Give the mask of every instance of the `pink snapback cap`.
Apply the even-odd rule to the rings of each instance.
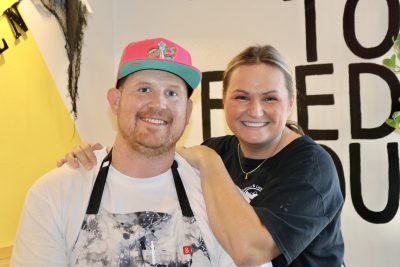
[[[116,84],[117,84],[119,80],[137,71],[150,69],[166,71],[174,74],[182,78],[191,88],[189,89],[194,89],[199,85],[201,78],[201,71],[192,65],[190,53],[178,44],[164,38],[155,38],[129,43],[125,48],[122,54],[117,75]]]

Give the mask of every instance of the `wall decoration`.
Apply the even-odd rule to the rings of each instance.
[[[64,34],[66,42],[66,48],[69,61],[68,72],[68,89],[71,100],[72,110],[75,120],[77,117],[77,107],[76,102],[78,98],[78,87],[77,85],[80,73],[80,67],[83,38],[83,31],[87,24],[87,18],[88,10],[86,2],[79,0],[40,0],[46,9],[54,15],[58,21]]]

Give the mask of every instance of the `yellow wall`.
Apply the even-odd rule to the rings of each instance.
[[[55,167],[55,161],[62,156],[80,141],[79,135],[74,129],[73,122],[63,102],[34,39],[29,30],[16,41],[7,18],[3,15],[0,19],[0,47],[2,47],[1,39],[5,39],[9,48],[0,55],[0,171],[0,247],[12,245],[25,194],[28,189],[35,180],[50,169]],[[13,4],[16,0],[0,0],[0,15]]]

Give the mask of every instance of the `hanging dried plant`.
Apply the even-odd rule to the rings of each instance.
[[[77,86],[80,73],[81,54],[83,41],[83,31],[87,24],[87,19],[88,10],[84,1],[78,0],[40,0],[44,7],[56,17],[61,27],[65,37],[66,43],[65,47],[67,51],[67,55],[69,60],[68,73],[68,90],[71,101],[72,110],[75,120],[77,117],[77,107],[76,103],[78,98],[78,86]]]

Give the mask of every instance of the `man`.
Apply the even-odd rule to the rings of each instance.
[[[126,47],[122,55],[115,88],[109,89],[107,96],[112,112],[117,116],[118,128],[112,151],[108,154],[104,149],[97,153],[98,165],[93,170],[73,169],[66,165],[50,172],[39,179],[28,192],[18,231],[11,262],[11,266],[157,266],[234,266],[233,262],[216,240],[207,223],[207,217],[198,174],[185,160],[175,153],[175,146],[189,120],[192,109],[191,92],[200,84],[201,72],[192,66],[190,54],[182,47],[166,39],[158,38],[131,43]]]

